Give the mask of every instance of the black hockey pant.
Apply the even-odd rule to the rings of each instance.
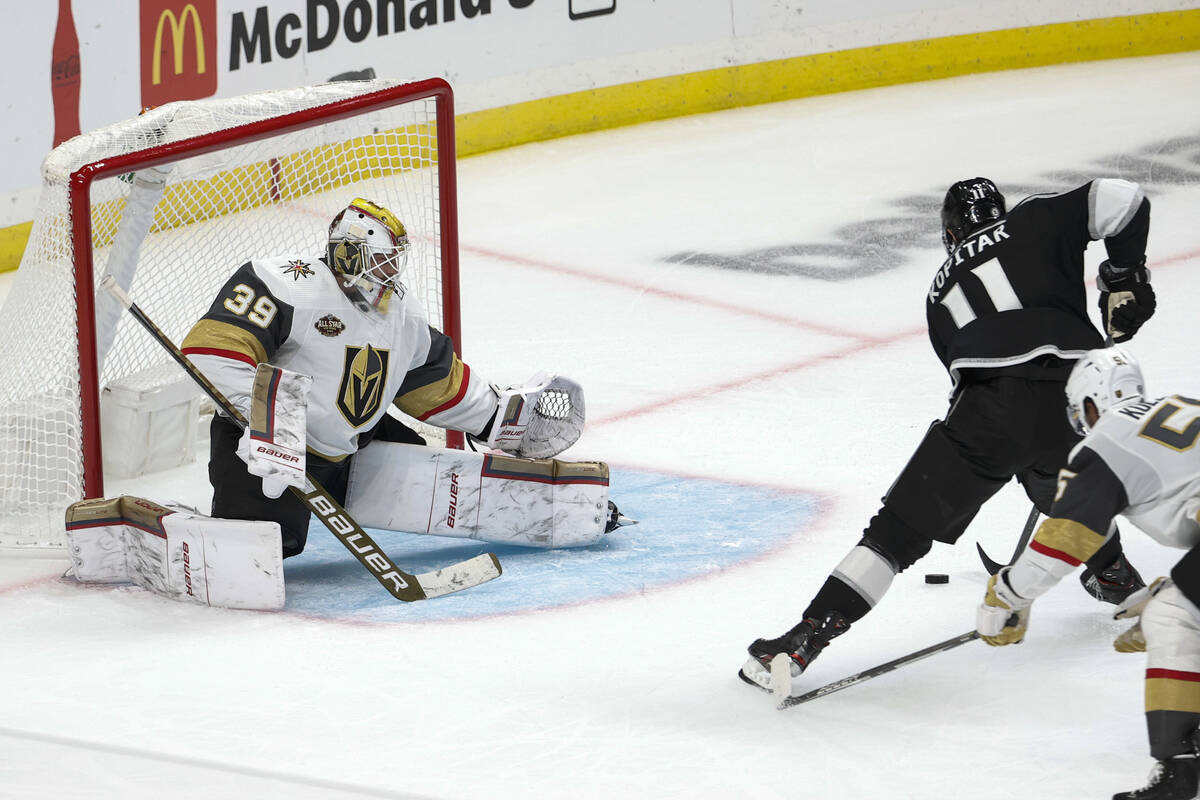
[[[277,521],[281,526],[283,558],[298,555],[305,547],[311,513],[306,505],[288,489],[277,500],[263,496],[261,479],[249,473],[246,465],[235,453],[242,432],[234,423],[216,414],[210,426],[210,445],[209,478],[214,490],[211,516],[230,519]],[[307,472],[340,503],[344,504],[353,455],[335,463],[309,453],[306,460]],[[362,444],[376,438],[382,441],[425,444],[424,440],[409,428],[386,414],[380,423],[367,435],[360,437]]]
[[[861,543],[881,555],[896,572],[903,571],[930,551],[933,541],[955,544],[986,501],[1015,476],[1040,512],[1049,514],[1056,493],[1058,469],[1066,464],[1070,449],[1080,440],[1066,419],[1064,382],[999,376],[961,386],[944,420],[934,422],[883,500],[882,506],[865,530]],[[871,610],[871,601],[854,587],[831,575],[805,611],[805,617],[823,619],[831,611],[837,610],[852,624]],[[1109,565],[1122,551],[1116,534],[1087,563],[1095,572]]]
[[[882,507],[865,532],[866,537],[893,553],[897,566],[903,570],[928,550],[932,540],[955,544],[985,502],[1015,476],[1040,512],[1049,515],[1057,487],[1057,475],[1079,438],[1066,419],[1064,382],[1031,380],[1019,377],[999,376],[961,386],[944,420],[932,424],[912,457],[884,498]],[[1121,551],[1118,538],[1114,536],[1088,564],[1105,568]]]

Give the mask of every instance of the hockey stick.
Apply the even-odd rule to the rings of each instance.
[[[1017,559],[1028,543],[1033,533],[1039,514],[1036,504],[1031,511],[1021,536],[1007,565],[1011,566]],[[1005,565],[997,563],[986,554],[981,545],[977,542],[977,551],[988,573],[994,575]],[[1112,333],[1105,335],[1104,347],[1110,347],[1114,344]]]
[[[397,600],[409,602],[430,598],[470,588],[498,577],[502,571],[499,561],[493,553],[485,553],[433,572],[415,575],[400,570],[351,516],[312,476],[306,473],[307,490],[289,487],[329,530],[389,592]],[[248,423],[244,417],[132,300],[110,274],[101,279],[101,286],[119,300],[134,317],[203,390],[223,413],[244,429]]]
[[[902,666],[954,648],[979,638],[978,632],[973,630],[968,633],[963,634],[840,680],[823,686],[801,695],[785,697],[777,707],[781,710],[795,706],[841,690],[892,671]]]
[[[1012,565],[1021,554],[1031,538],[1040,514],[1038,508],[1034,506],[1031,511],[1021,535],[1007,564]],[[993,575],[1006,565],[998,563],[990,558],[977,541],[976,548],[988,574]]]

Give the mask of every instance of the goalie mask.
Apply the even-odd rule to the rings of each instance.
[[[942,239],[947,252],[952,253],[955,247],[974,231],[1003,217],[1006,213],[1005,199],[991,179],[977,177],[955,183],[947,191],[941,211]]]
[[[334,218],[330,226],[327,249],[327,263],[340,276],[344,288],[356,287],[371,308],[379,308],[393,290],[401,294],[404,290],[401,278],[408,257],[409,243],[405,227],[391,211],[366,199],[357,198]]]
[[[1112,408],[1143,399],[1144,393],[1144,380],[1138,362],[1122,348],[1112,347],[1088,351],[1074,366],[1066,385],[1068,419],[1078,434],[1085,435],[1090,429],[1085,412],[1085,400],[1090,399],[1101,416]]]

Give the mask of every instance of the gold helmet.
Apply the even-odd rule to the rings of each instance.
[[[330,225],[327,249],[327,260],[330,267],[343,276],[343,284],[347,289],[356,285],[366,301],[373,307],[379,307],[391,289],[403,293],[401,279],[408,255],[409,243],[405,226],[390,210],[365,198],[355,198],[348,207],[339,212]]]

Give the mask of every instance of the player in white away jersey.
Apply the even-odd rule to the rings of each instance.
[[[1051,512],[1020,559],[991,578],[978,614],[977,629],[987,643],[999,646],[1023,640],[1032,602],[1099,550],[1114,517],[1120,513],[1159,543],[1187,551],[1166,577],[1131,597],[1117,610],[1116,618],[1139,617],[1139,623],[1119,636],[1114,646],[1122,652],[1146,651],[1145,708],[1151,755],[1158,761],[1145,788],[1115,795],[1113,800],[1189,800],[1200,795],[1200,605],[1200,447],[1200,401],[1179,395],[1146,399],[1140,367],[1124,349],[1091,350],[1074,368],[1067,383],[1069,416],[1086,438],[1072,451],[1067,466],[1060,471],[1059,490]]]
[[[430,326],[421,307],[407,295],[401,277],[409,244],[404,225],[387,209],[359,197],[337,215],[330,226],[327,251],[322,258],[281,256],[248,261],[228,280],[203,318],[196,323],[183,342],[183,351],[243,414],[250,408],[256,366],[266,363],[312,377],[307,416],[307,471],[340,501],[344,503],[351,459],[372,440],[424,444],[422,438],[385,412],[392,402],[406,414],[435,426],[463,431],[492,447],[524,455],[506,435],[513,433],[507,417],[496,419],[501,394],[455,355],[452,339]],[[275,521],[281,523],[284,557],[300,554],[306,543],[309,509],[297,498],[250,475],[237,452],[241,429],[218,414],[212,422],[209,473],[214,489],[213,517]]]

